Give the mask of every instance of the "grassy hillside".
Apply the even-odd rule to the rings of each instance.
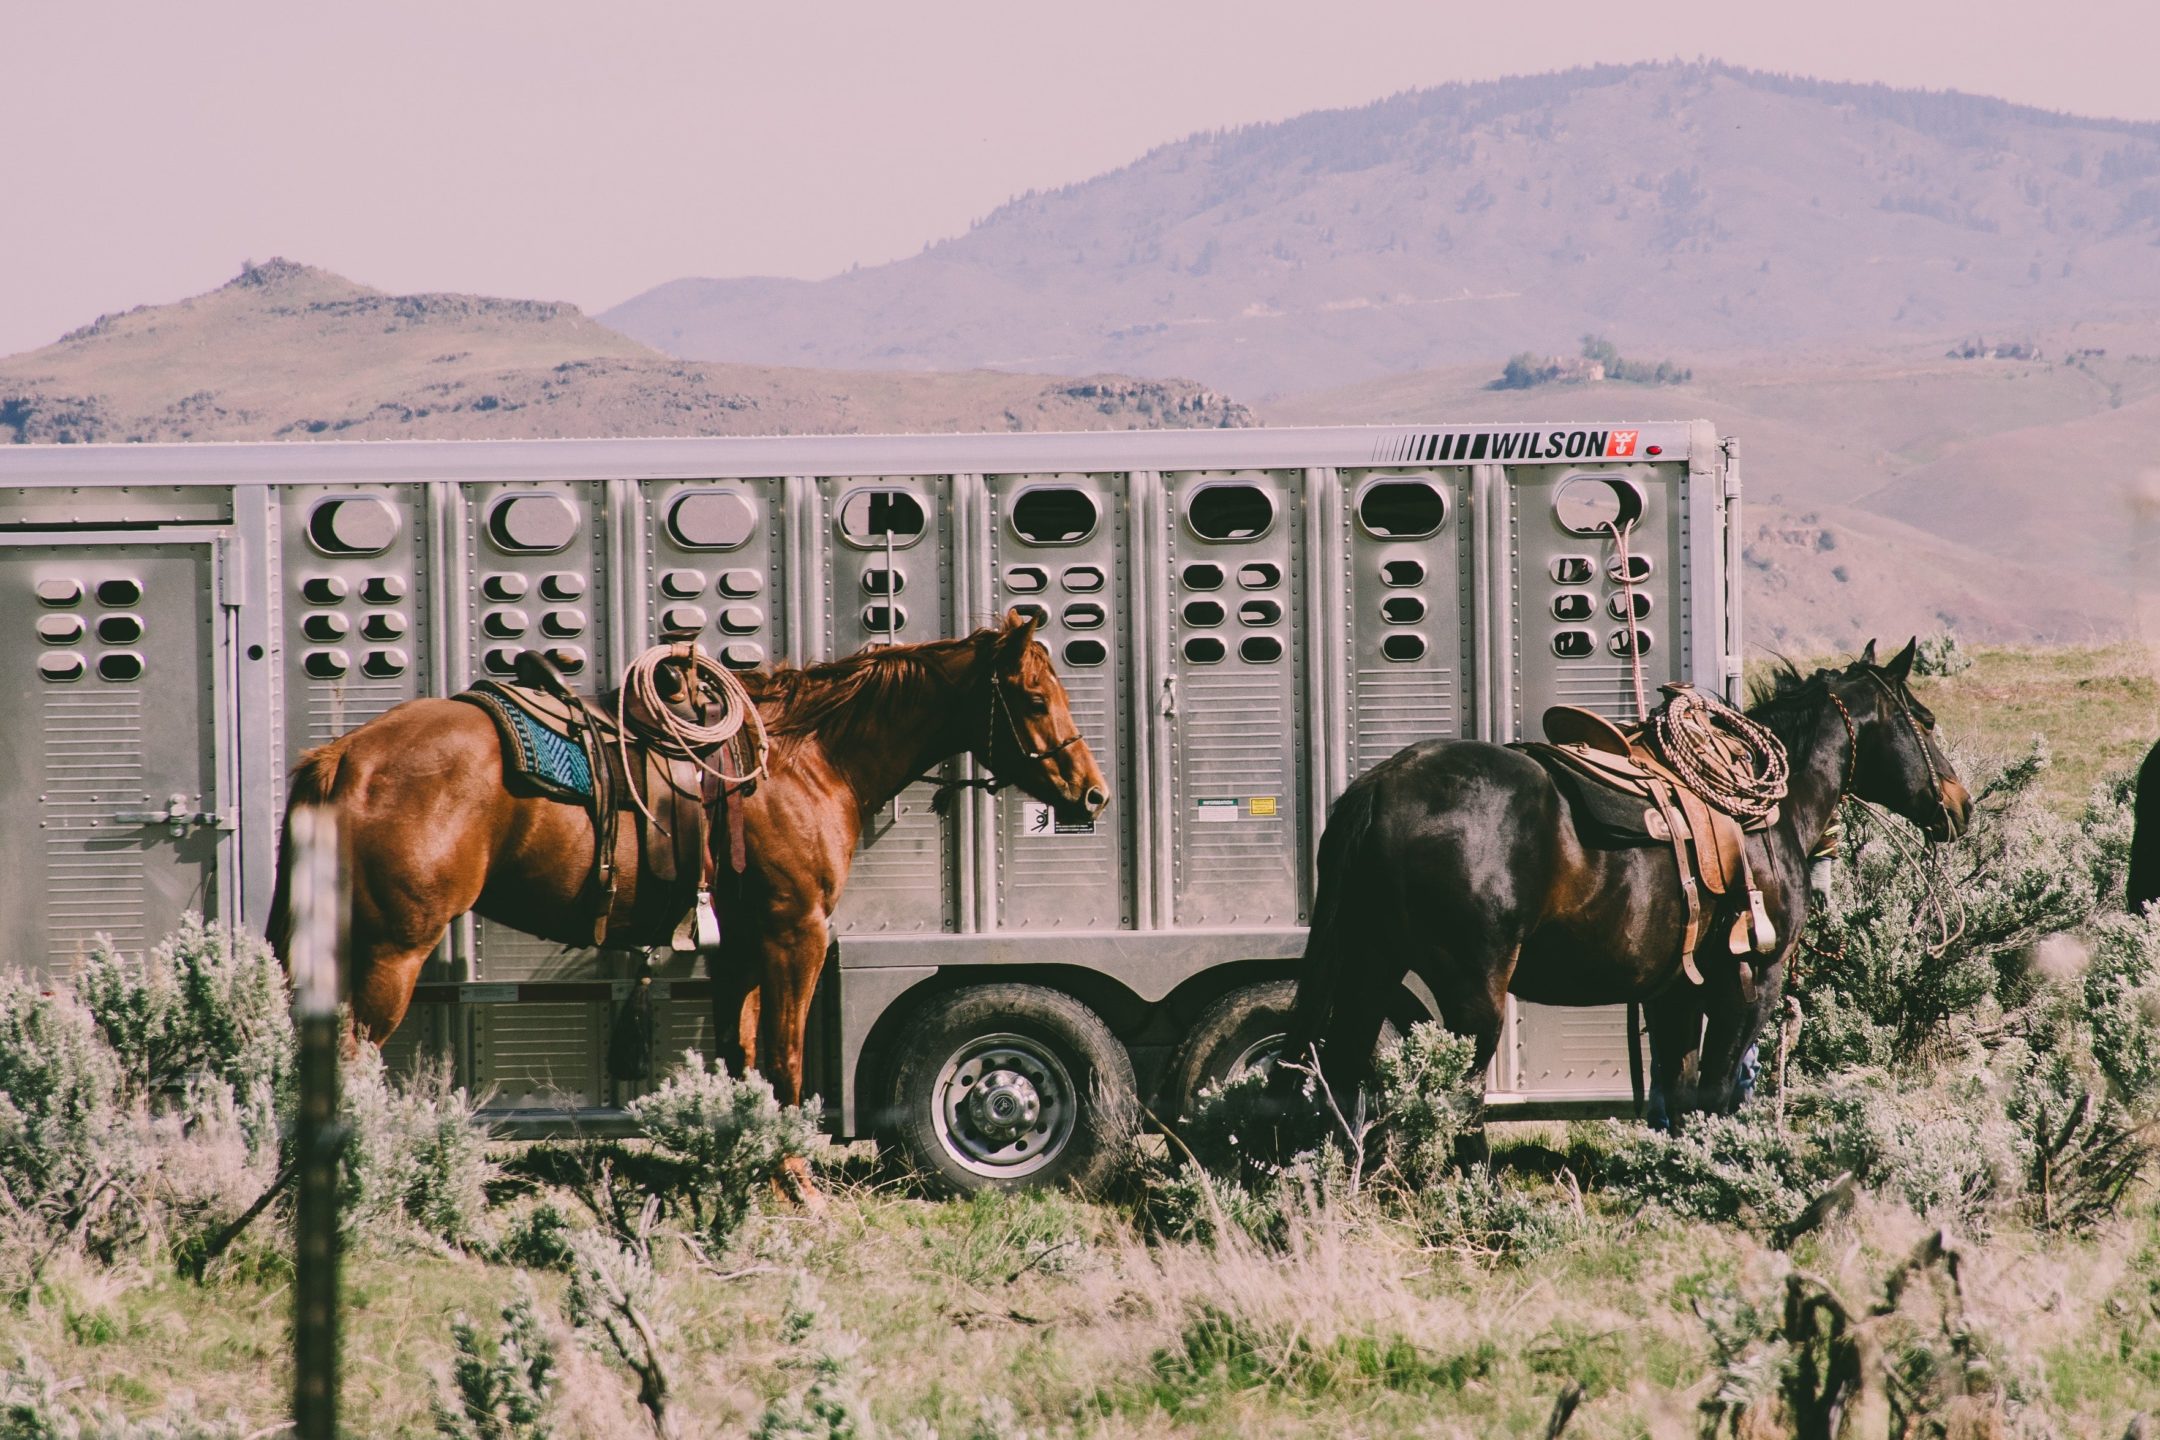
[[[44,349],[0,360],[0,441],[67,442],[453,438],[959,431],[1240,425],[1251,419],[1234,401],[1187,383],[1100,375],[1073,380],[967,371],[936,375],[854,374],[684,362],[656,353],[562,304],[451,294],[387,295],[315,268],[278,260],[251,267],[209,295],[103,318]]]

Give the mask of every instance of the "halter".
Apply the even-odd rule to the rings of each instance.
[[[1083,737],[1076,726],[1070,735],[1039,751],[1029,746],[1003,693],[1003,680],[993,672],[988,681],[989,703],[982,758],[986,767],[992,764],[1000,717],[1020,757],[1029,763],[1046,761],[1080,743]],[[932,771],[915,777],[916,782],[932,782],[937,788],[932,807],[943,809],[952,793],[961,789],[979,788],[993,795],[1017,782],[995,775],[984,777],[943,778]]]

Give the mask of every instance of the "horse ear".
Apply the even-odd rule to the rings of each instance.
[[[1001,663],[1017,663],[1031,642],[1040,617],[1037,613],[1014,608],[1006,613],[997,642],[997,656]]]
[[[1867,666],[1876,666],[1876,640],[1872,637],[1867,643],[1858,659],[1859,664]]]
[[[1917,656],[1917,636],[1914,636],[1908,643],[1884,668],[1886,673],[1892,680],[1901,682],[1907,679]]]

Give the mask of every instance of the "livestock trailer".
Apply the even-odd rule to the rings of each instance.
[[[287,770],[301,753],[405,700],[507,673],[521,647],[547,645],[597,688],[648,643],[693,635],[731,667],[790,664],[965,631],[1016,607],[1032,609],[1115,797],[1093,827],[1061,827],[1043,806],[971,791],[941,817],[919,784],[877,818],[847,887],[814,1022],[811,1083],[843,1136],[866,1132],[889,1100],[894,1055],[924,1005],[961,987],[1022,981],[1069,995],[1126,1048],[1147,1096],[1201,1016],[1292,971],[1312,901],[1314,848],[1331,800],[1364,768],[1427,736],[1518,738],[1557,702],[1633,719],[1637,688],[1680,676],[1734,697],[1740,674],[1737,474],[1732,444],[1696,422],[871,437],[0,447],[0,697],[0,808],[12,821],[0,895],[20,958],[64,970],[102,933],[131,951],[154,942],[192,908],[240,929],[264,924]],[[641,958],[558,947],[468,916],[435,956],[392,1057],[443,1056],[502,1113],[535,1121],[617,1106],[643,1082],[610,1078],[606,1040]],[[1620,1012],[1515,1005],[1490,1084],[1496,1104],[1610,1104],[1628,1093]],[[711,1026],[706,981],[691,958],[660,955],[652,972],[661,1051],[702,1048]],[[1401,1019],[1431,1010],[1413,978]]]

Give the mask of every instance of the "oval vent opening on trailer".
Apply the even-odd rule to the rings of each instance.
[[[1608,535],[1612,527],[1625,529],[1641,520],[1644,513],[1644,496],[1641,488],[1625,477],[1579,474],[1564,478],[1556,491],[1553,506],[1556,521],[1564,530],[1577,535]]]
[[[703,594],[707,582],[704,571],[693,569],[678,569],[665,572],[660,577],[659,588],[666,598],[681,600],[694,599]]]
[[[1064,569],[1060,582],[1066,591],[1076,593],[1093,593],[1101,591],[1105,585],[1105,574],[1101,568],[1094,566],[1074,566]]]
[[[1283,652],[1282,642],[1274,636],[1257,635],[1246,638],[1240,645],[1240,658],[1248,663],[1261,664],[1271,664],[1281,659]]]
[[[99,619],[97,627],[98,638],[103,644],[124,646],[137,643],[143,637],[144,627],[139,615],[128,613],[105,615]]]
[[[1448,500],[1440,489],[1427,481],[1418,479],[1377,480],[1366,487],[1358,499],[1358,516],[1363,529],[1376,537],[1390,539],[1419,539],[1435,534],[1446,521]]]
[[[346,597],[348,590],[345,580],[334,576],[316,576],[305,579],[300,586],[303,598],[310,604],[321,605],[337,604]]]
[[[890,543],[896,548],[904,548],[915,543],[924,532],[927,517],[921,501],[913,494],[902,489],[865,489],[851,491],[840,503],[838,518],[842,537],[857,548],[878,548]]]
[[[1014,531],[1027,542],[1038,545],[1064,545],[1081,543],[1092,535],[1099,521],[1099,510],[1094,498],[1083,490],[1066,486],[1037,486],[1022,491],[1011,503],[1011,521]]]
[[[1610,638],[1609,647],[1614,655],[1625,658],[1635,655],[1648,655],[1653,647],[1653,640],[1649,632],[1639,629],[1624,629],[1616,632]]]
[[[1082,602],[1066,606],[1063,613],[1063,622],[1068,628],[1079,629],[1099,628],[1105,623],[1106,613],[1103,606],[1090,602]]]
[[[1193,590],[1217,590],[1224,584],[1225,574],[1223,567],[1216,564],[1203,562],[1186,565],[1180,575],[1185,588]]]
[[[1195,534],[1210,541],[1247,541],[1262,538],[1273,526],[1276,510],[1274,498],[1258,486],[1242,483],[1217,483],[1200,486],[1188,501],[1186,519]]]
[[[140,603],[143,593],[140,583],[132,579],[120,578],[100,582],[96,588],[96,596],[98,604],[105,607],[130,607]]]
[[[1064,663],[1076,667],[1091,667],[1101,665],[1107,657],[1107,649],[1101,641],[1090,638],[1069,641],[1062,651]]]
[[[1415,560],[1391,560],[1381,566],[1383,582],[1390,587],[1406,587],[1418,585],[1425,579],[1426,571],[1422,563]]]
[[[306,532],[310,544],[323,555],[379,555],[393,544],[399,529],[399,514],[388,502],[377,496],[330,496],[318,502],[309,513]]]
[[[1004,578],[1006,588],[1015,593],[1029,594],[1043,592],[1048,586],[1048,575],[1045,569],[1035,566],[1015,566],[1005,569]]]
[[[1238,582],[1241,588],[1248,590],[1262,590],[1275,588],[1281,581],[1281,568],[1271,563],[1246,564],[1238,571]]]
[[[488,514],[487,531],[496,548],[507,553],[553,553],[565,549],[578,534],[579,518],[575,507],[563,496],[548,492],[533,491],[506,495],[497,500]]]
[[[1398,625],[1416,623],[1426,616],[1426,604],[1421,598],[1414,596],[1394,596],[1386,599],[1382,605],[1382,615],[1386,623]]]
[[[1181,613],[1185,624],[1198,627],[1210,627],[1222,624],[1226,613],[1223,605],[1213,600],[1194,600],[1186,603]]]
[[[1211,636],[1198,636],[1187,639],[1183,646],[1183,655],[1187,661],[1199,664],[1212,664],[1222,661],[1227,652],[1225,644],[1221,639]]]
[[[755,532],[757,521],[755,508],[741,492],[727,489],[702,489],[679,493],[668,509],[668,531],[677,544],[688,551],[712,551],[734,549],[746,543]]]
[[[78,652],[64,651],[44,654],[39,657],[38,664],[39,673],[45,680],[55,682],[67,682],[80,679],[86,672],[85,660]]]
[[[404,598],[406,591],[405,580],[396,576],[374,576],[365,580],[362,587],[362,598],[367,604],[374,605],[394,604]]]
[[[907,614],[904,608],[896,605],[881,603],[867,606],[862,614],[865,628],[879,634],[894,633],[904,630],[907,624]]]
[[[1630,619],[1628,599],[1632,598],[1632,618],[1638,621],[1648,618],[1652,610],[1652,597],[1639,591],[1629,592],[1615,592],[1608,596],[1607,604],[1610,615],[1617,620]]]
[[[1576,591],[1561,593],[1553,597],[1550,608],[1554,618],[1562,622],[1577,623],[1590,620],[1594,609],[1594,602],[1588,593]]]
[[[905,591],[906,577],[904,572],[879,566],[866,569],[861,578],[861,585],[866,594],[879,597],[888,597],[897,595]]]
[[[1283,614],[1281,605],[1275,601],[1262,599],[1252,599],[1242,602],[1238,611],[1240,622],[1246,626],[1257,627],[1271,626],[1280,623]]]
[[[1421,659],[1426,652],[1426,642],[1422,636],[1412,633],[1397,633],[1386,636],[1382,643],[1382,653],[1385,659],[1395,662],[1411,662]]]

